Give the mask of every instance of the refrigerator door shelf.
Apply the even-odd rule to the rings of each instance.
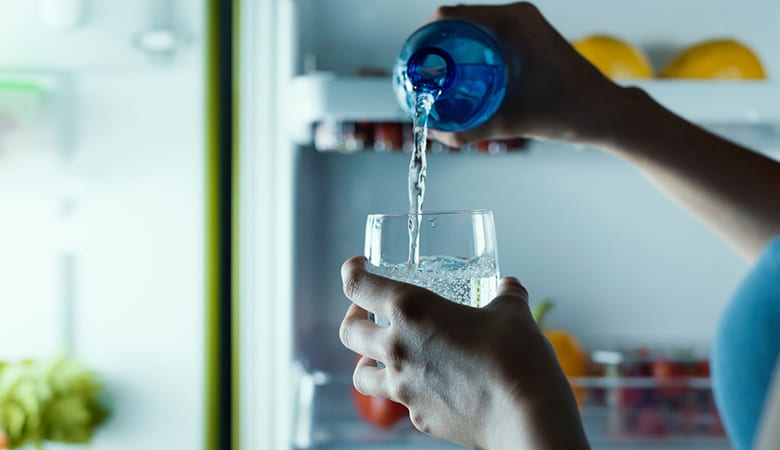
[[[312,124],[319,122],[348,121],[364,121],[379,122],[408,121],[406,115],[402,112],[392,91],[390,77],[350,77],[321,73],[294,77],[289,87],[289,95],[287,121],[291,138],[297,144],[307,145],[312,139]],[[780,98],[780,84],[760,81],[711,81],[655,80],[638,82],[626,82],[625,84],[641,88],[666,107],[685,118],[695,123],[743,125],[780,123],[780,105],[775,99]]]
[[[583,422],[590,441],[594,449],[642,448],[648,450],[706,446],[707,450],[725,450],[730,448],[714,408],[709,379],[705,377],[674,378],[660,381],[651,377],[603,377],[572,378],[571,382],[579,402]],[[315,372],[301,376],[298,388],[294,447],[320,449],[350,448],[401,449],[415,448],[428,450],[461,448],[453,444],[426,436],[416,430],[409,420],[402,420],[389,429],[377,428],[361,420],[354,408],[350,375]]]
[[[319,122],[348,121],[394,122],[410,121],[398,104],[393,92],[390,77],[347,77],[324,73],[316,73],[294,78],[289,87],[289,99],[287,103],[287,122],[291,139],[297,144],[307,145],[312,139],[312,124]]]
[[[391,122],[378,121],[344,122],[335,121],[317,122],[313,127],[312,145],[317,151],[328,152],[352,153],[366,151],[385,153],[402,152],[411,153],[414,143],[412,124],[407,120]],[[427,151],[434,154],[447,153],[475,153],[495,155],[527,150],[531,140],[522,138],[486,140],[458,148],[450,147],[434,140],[429,139],[427,143]]]

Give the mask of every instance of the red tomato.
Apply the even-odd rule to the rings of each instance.
[[[7,436],[1,429],[0,431],[0,450],[7,449],[9,445],[8,438],[7,440]]]
[[[354,402],[357,410],[362,419],[375,426],[382,428],[389,428],[402,419],[409,416],[408,409],[403,405],[387,399],[370,396],[362,394],[353,387],[352,389]]]
[[[402,419],[409,416],[409,410],[403,405],[388,399],[374,397],[362,394],[352,386],[353,401],[358,412],[362,419],[371,424],[380,428],[389,428]],[[358,354],[357,361],[362,357]]]

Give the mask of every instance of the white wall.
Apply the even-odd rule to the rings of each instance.
[[[69,345],[80,360],[98,371],[105,383],[113,414],[92,445],[96,449],[135,449],[200,448],[203,444],[203,224],[204,220],[203,147],[203,76],[204,2],[176,2],[175,25],[192,39],[167,65],[154,63],[131,45],[135,34],[154,25],[149,2],[88,1],[89,12],[84,26],[71,32],[56,32],[43,28],[36,16],[36,3],[24,0],[0,0],[0,72],[13,67],[59,73],[71,77],[74,101],[67,112],[74,120],[72,158],[59,168],[58,174],[67,173],[75,182],[71,208],[62,212],[62,187],[55,183],[44,191],[33,177],[0,195],[0,358],[43,357]],[[65,279],[62,254],[72,253],[72,280]],[[65,288],[73,285],[70,311],[62,311],[68,302]],[[68,316],[72,315],[72,342],[67,342]],[[7,165],[0,175],[14,172]]]

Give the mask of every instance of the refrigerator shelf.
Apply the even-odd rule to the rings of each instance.
[[[672,378],[661,380],[650,377],[604,377],[579,378],[570,380],[579,402],[583,423],[593,448],[608,449],[626,446],[634,448],[638,445],[645,449],[658,448],[704,448],[714,450],[729,448],[713,402],[709,377]],[[416,431],[409,420],[404,419],[388,429],[380,429],[363,421],[355,410],[350,375],[316,372],[303,375],[298,386],[294,447],[302,449],[358,448],[387,449],[393,448],[452,449],[460,447],[422,434]]]
[[[312,128],[312,144],[315,150],[323,152],[338,152],[347,154],[359,152],[398,153],[398,152],[411,153],[413,149],[414,139],[412,124],[407,121],[348,122],[332,121],[316,122]],[[427,140],[427,152],[433,154],[450,154],[457,153],[494,155],[526,151],[532,140],[521,138],[481,141],[458,148],[453,148],[431,139]]]
[[[344,122],[357,121],[380,122],[408,122],[408,118],[398,105],[391,87],[390,77],[374,77],[338,76],[327,73],[314,73],[293,78],[289,86],[288,117],[289,131],[293,142],[306,146],[312,141],[312,124],[320,122]],[[703,124],[737,124],[741,125],[772,124],[780,122],[780,105],[777,101],[780,96],[780,85],[769,81],[719,81],[654,80],[623,83],[640,87],[669,109],[691,121]]]

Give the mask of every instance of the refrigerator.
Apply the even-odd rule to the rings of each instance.
[[[342,293],[339,267],[346,258],[362,253],[367,214],[408,211],[407,178],[411,122],[396,104],[389,73],[403,42],[442,3],[430,1],[363,2],[356,0],[262,2],[242,18],[241,91],[250,95],[242,98],[242,197],[243,231],[241,342],[241,442],[254,449],[420,449],[458,448],[452,444],[422,436],[405,420],[386,430],[367,424],[356,410],[350,386],[355,355],[341,346],[337,329],[349,303]],[[580,408],[593,449],[730,449],[714,408],[706,371],[680,379],[686,400],[675,399],[646,366],[661,358],[706,361],[719,316],[749,266],[702,225],[661,194],[630,165],[587,147],[519,140],[452,149],[432,144],[429,153],[425,210],[490,209],[495,215],[501,275],[515,275],[528,287],[531,303],[552,297],[557,304],[548,326],[567,330],[581,341],[597,370],[590,378],[572,382],[587,390],[588,403]],[[780,62],[772,31],[780,17],[780,6],[771,1],[588,1],[541,0],[535,4],[555,27],[571,41],[599,32],[618,36],[643,49],[658,72],[677,52],[705,40],[733,36],[759,53],[769,78],[765,81],[647,80],[633,82],[670,109],[693,122],[777,159],[780,146],[777,74]]]

